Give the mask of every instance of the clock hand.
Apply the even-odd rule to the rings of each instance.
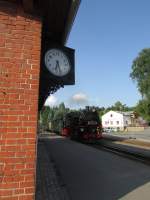
[[[59,72],[60,75],[61,73],[59,62],[60,61],[56,60],[56,64],[55,69],[58,73]]]

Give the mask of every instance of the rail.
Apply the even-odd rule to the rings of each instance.
[[[146,149],[138,148],[136,147],[118,144],[115,144],[112,142],[107,141],[103,139],[103,140],[100,141],[95,144],[91,144],[89,145],[100,150],[102,150],[117,154],[117,155],[122,156],[127,158],[136,160],[148,165],[150,165],[150,150]]]

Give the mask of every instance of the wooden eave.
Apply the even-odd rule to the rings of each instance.
[[[45,37],[51,38],[59,43],[64,44],[66,43],[68,37],[72,27],[77,11],[79,7],[80,3],[81,0],[44,0],[46,1],[40,0],[22,0],[23,6],[25,11],[31,13],[36,13],[42,16],[44,29],[43,34],[45,34]]]
[[[22,0],[23,5],[25,12],[29,12],[30,13],[34,12],[34,1],[32,0]]]

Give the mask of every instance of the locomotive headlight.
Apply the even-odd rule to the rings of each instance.
[[[84,132],[84,128],[80,128],[80,131],[83,132]]]
[[[96,130],[94,129],[92,129],[93,134]]]

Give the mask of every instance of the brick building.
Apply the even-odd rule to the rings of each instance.
[[[64,45],[68,36],[80,2],[79,0],[44,0],[46,1],[38,0],[0,0],[0,200],[30,200],[35,198],[36,151],[37,143],[37,129],[38,107],[41,108],[48,93],[51,88],[46,88],[44,91],[42,87],[39,88],[39,81],[41,86],[44,80],[41,77],[42,66],[40,66],[41,58],[41,54],[43,41],[48,40],[61,45]],[[54,85],[53,81],[50,80],[49,84]]]

